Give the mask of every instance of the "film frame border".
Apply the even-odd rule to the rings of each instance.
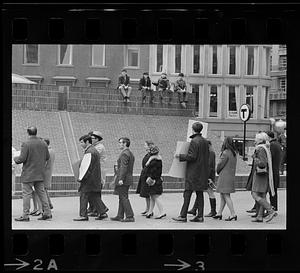
[[[4,221],[5,233],[5,263],[16,259],[30,261],[28,267],[56,269],[52,261],[53,258],[59,270],[81,269],[90,270],[113,270],[121,267],[127,270],[144,269],[145,265],[148,270],[171,270],[177,267],[165,267],[164,264],[189,264],[187,270],[249,269],[293,269],[298,266],[296,252],[299,247],[296,243],[297,226],[292,216],[297,212],[295,208],[296,203],[293,194],[300,187],[290,184],[287,191],[287,231],[247,231],[243,230],[217,231],[213,230],[167,231],[136,231],[132,230],[112,231],[72,231],[71,235],[68,231],[23,231],[11,230],[10,222]],[[254,43],[287,44],[288,52],[288,84],[290,91],[297,86],[295,80],[296,64],[289,60],[298,60],[297,51],[300,41],[296,37],[296,30],[299,25],[299,7],[292,6],[284,10],[279,6],[272,7],[268,6],[260,7],[250,6],[246,8],[236,7],[231,11],[226,5],[216,8],[211,6],[197,5],[198,9],[179,11],[152,9],[151,15],[146,11],[129,11],[125,9],[88,11],[72,11],[68,8],[62,10],[53,7],[36,14],[37,7],[19,10],[12,8],[5,10],[3,22],[12,32],[4,33],[3,52],[5,68],[9,68],[3,74],[5,79],[9,79],[11,68],[11,57],[10,44],[16,43],[134,43],[212,43]],[[99,19],[99,35],[86,40],[85,27],[80,20],[72,21],[75,12],[84,21]],[[6,123],[10,118],[10,98],[6,93],[4,109],[6,113],[3,117],[8,130],[4,132],[5,154],[9,154],[11,125]],[[173,35],[164,40],[164,31],[158,28],[159,23],[163,26],[171,26]],[[64,24],[64,33],[57,33],[50,39],[47,35],[57,26]],[[293,121],[297,122],[299,114],[294,114],[291,110],[293,118],[288,114],[289,132],[291,128],[293,137]],[[129,38],[122,30],[126,31],[124,25],[136,26],[136,33],[129,32]],[[149,31],[150,35],[145,38],[139,31],[141,25]],[[178,18],[185,16],[182,28],[178,28]],[[90,244],[92,249],[90,255],[85,255],[86,245]],[[11,204],[9,196],[4,196],[4,204]],[[8,213],[4,211],[5,219],[11,219],[11,209]],[[10,90],[9,81],[4,81],[5,90]],[[256,242],[266,242],[258,251]],[[257,265],[247,258],[248,254],[259,263]],[[114,256],[116,264],[111,265],[108,259]],[[10,185],[4,185],[4,192],[10,192]],[[121,243],[136,242],[127,248]],[[105,25],[109,25],[114,31],[108,32]],[[197,34],[201,32],[205,34],[201,40]],[[199,242],[206,242],[204,247],[199,246]],[[18,240],[22,242],[26,247],[20,247]],[[288,96],[296,100],[295,93]],[[278,25],[282,29],[278,35]],[[78,263],[74,264],[74,254]],[[26,29],[28,36],[24,38]],[[287,103],[289,109],[292,104]],[[111,249],[112,244],[117,247]],[[65,241],[61,242],[62,235]],[[152,260],[149,264],[149,255]]]

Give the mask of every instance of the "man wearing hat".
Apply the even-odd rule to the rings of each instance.
[[[150,93],[150,103],[153,103],[153,99],[154,99],[153,95],[153,91],[151,87],[151,81],[148,72],[144,72],[143,75],[143,76],[140,80],[139,85],[139,89],[142,93],[142,103],[144,104],[146,100],[146,93]]]
[[[178,99],[182,107],[186,108],[187,99],[187,95],[186,88],[187,88],[186,83],[183,78],[184,76],[184,74],[183,73],[179,73],[179,77],[177,81],[175,83],[174,91],[178,93]]]
[[[172,100],[173,91],[170,88],[170,84],[168,79],[167,78],[167,74],[163,72],[161,75],[161,79],[160,77],[157,82],[155,82],[151,83],[157,87],[159,93],[159,97],[162,104],[163,102],[164,95],[169,97],[169,99],[168,103],[170,104]]]

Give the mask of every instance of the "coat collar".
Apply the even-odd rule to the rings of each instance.
[[[162,160],[162,157],[159,155],[151,155],[146,164],[144,165],[148,166],[152,160]]]
[[[84,150],[84,152],[87,152],[88,150],[92,145],[93,144],[89,144]]]
[[[196,133],[190,136],[191,139],[192,137],[192,139],[197,136],[200,136],[201,138],[202,134],[200,133]]]

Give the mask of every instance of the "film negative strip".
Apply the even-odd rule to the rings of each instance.
[[[245,145],[255,139],[234,137],[237,131],[242,131],[242,123],[239,117],[239,107],[244,101],[251,106],[251,117],[247,125],[249,134],[283,127],[289,122],[289,143],[297,148],[297,125],[299,117],[297,112],[299,48],[299,6],[291,4],[227,4],[124,4],[89,4],[5,5],[3,11],[3,120],[5,125],[2,136],[4,153],[3,189],[4,270],[82,270],[86,271],[107,270],[113,271],[134,270],[179,270],[194,271],[217,270],[298,270],[300,266],[297,258],[300,249],[297,195],[299,191],[295,164],[298,160],[289,160],[289,169],[282,170],[277,192],[277,214],[265,197],[268,189],[244,191],[252,170],[245,162]],[[232,190],[220,189],[220,174],[209,195],[198,193],[196,200],[189,190],[203,192],[203,188],[195,188],[188,185],[190,169],[182,178],[167,173],[172,166],[182,175],[180,161],[176,163],[176,141],[188,140],[191,132],[186,133],[189,120],[201,121],[215,149],[221,151],[222,140],[231,135],[236,144],[244,143],[237,156],[239,161]],[[49,209],[51,202],[45,200],[45,182],[36,181],[25,185],[23,172],[10,179],[10,146],[18,145],[17,150],[22,150],[21,143],[27,140],[26,129],[35,124],[44,137],[51,136],[56,155],[52,185],[49,191],[53,209]],[[163,172],[163,194],[160,186],[152,192],[147,186],[148,207],[146,215],[140,215],[147,203],[135,191],[142,174],[142,166],[134,168],[133,185],[129,190],[113,192],[110,183],[119,183],[119,164],[115,174],[112,166],[128,143],[124,136],[129,136],[135,159],[135,166],[142,165],[142,149],[135,147],[152,138],[162,152]],[[80,137],[91,130],[90,138],[103,138],[108,151],[106,182],[103,187],[101,197],[109,210],[94,216],[86,217],[86,197],[79,191],[72,159],[82,156],[90,141]],[[139,88],[140,79],[145,71],[157,84],[156,90],[143,93]],[[124,68],[131,77],[132,93],[119,87],[118,76]],[[41,195],[41,211],[28,211],[32,189]],[[189,101],[182,95],[175,96],[179,73],[183,73]],[[164,72],[170,80],[171,92],[159,92],[159,79]],[[248,212],[255,200],[267,211],[259,210],[255,219]],[[187,215],[188,207],[195,200],[199,201],[196,210]],[[205,215],[211,207],[214,217],[203,217],[203,202]],[[122,205],[127,214],[124,222],[120,219]],[[174,95],[173,100],[165,103],[158,101],[170,98],[170,93]],[[15,175],[16,160],[14,156],[12,174]],[[222,210],[226,202],[231,212]],[[15,84],[11,73],[17,74]],[[288,101],[286,96],[287,85],[289,89]],[[280,108],[280,114],[273,112]]]

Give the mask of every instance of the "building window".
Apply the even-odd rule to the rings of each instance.
[[[228,89],[228,116],[231,117],[237,117],[237,97],[236,86],[229,86]]]
[[[234,46],[230,46],[229,49],[229,74],[233,75],[236,74],[236,47]]]
[[[248,47],[247,56],[247,75],[254,75],[254,67],[255,63],[254,52],[254,47]]]
[[[72,45],[59,45],[58,48],[58,64],[61,65],[72,65]]]
[[[251,112],[251,116],[249,117],[253,117],[254,107],[254,99],[253,86],[246,86],[246,105],[247,103],[250,107]]]
[[[39,46],[36,44],[27,44],[25,45],[24,46],[24,59],[23,63],[26,64],[38,64],[39,62]]]
[[[209,116],[212,117],[217,117],[218,104],[217,91],[217,87],[216,85],[212,85],[210,88],[210,105]]]
[[[287,60],[286,55],[282,55],[280,56],[279,57],[279,70],[286,70],[287,66]]]
[[[157,45],[156,60],[156,72],[162,72],[163,66],[163,45]]]
[[[193,73],[200,73],[200,45],[194,45],[193,48]]]
[[[199,110],[199,85],[197,84],[193,84],[191,85],[192,89],[192,93],[195,94],[195,111],[198,112]]]
[[[105,45],[92,45],[92,66],[105,66]]]
[[[286,92],[286,80],[287,79],[283,78],[279,80],[281,81],[279,83],[280,87],[280,91],[285,92]]]
[[[217,46],[213,46],[212,49],[212,74],[217,74],[218,72],[218,58],[217,53],[218,49],[217,51]]]
[[[129,67],[135,67],[135,68],[139,67],[139,47],[135,46],[129,46],[127,47],[126,58],[126,66]]]
[[[264,91],[265,89],[264,105],[264,118],[268,118],[268,109],[269,97],[268,92],[269,94],[269,88],[267,87],[263,87]]]
[[[181,60],[182,46],[180,45],[175,45],[175,73],[180,73],[181,71]]]

